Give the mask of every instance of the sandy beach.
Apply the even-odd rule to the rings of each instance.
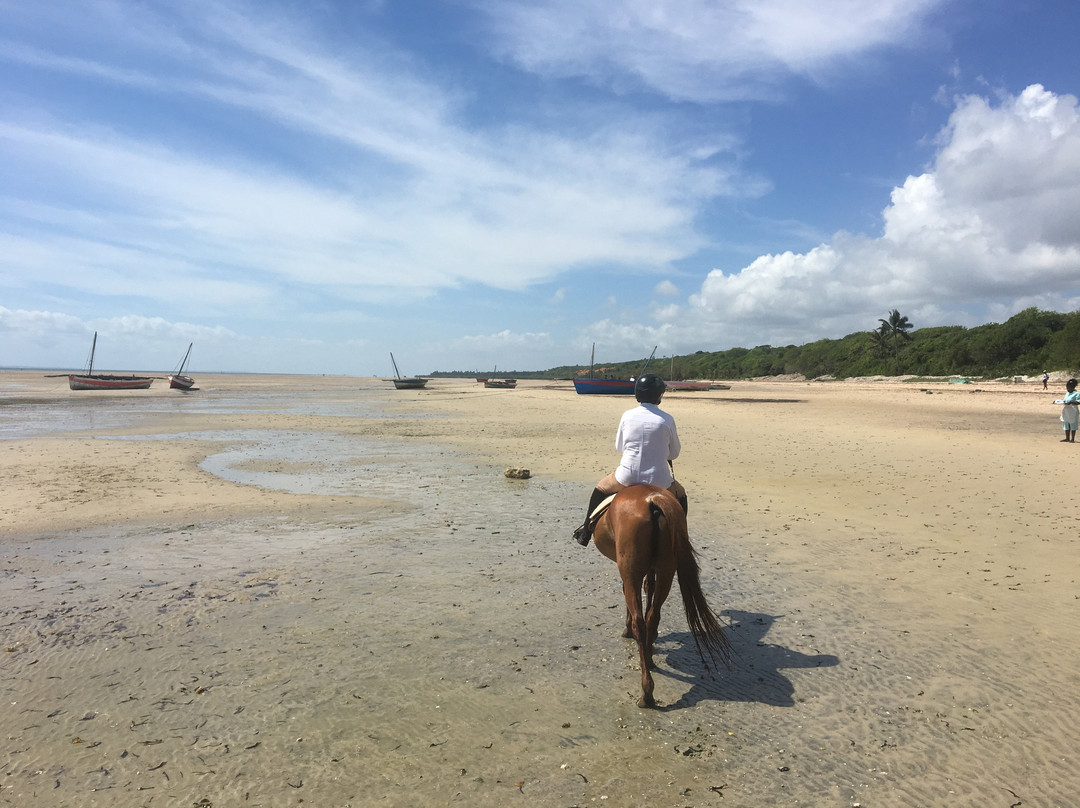
[[[615,565],[569,538],[596,480],[615,467],[614,430],[628,397],[576,396],[569,383],[521,382],[516,390],[490,390],[470,380],[433,380],[424,391],[396,391],[381,379],[200,374],[200,391],[73,392],[40,371],[1,371],[0,376],[0,667],[2,674],[0,805],[27,806],[691,806],[1073,806],[1080,800],[1077,711],[1080,682],[1080,526],[1073,479],[1080,446],[1060,442],[1060,385],[770,381],[733,382],[728,390],[666,395],[685,448],[674,469],[690,496],[689,525],[709,603],[728,625],[735,656],[731,669],[707,670],[697,655],[676,597],[665,606],[657,649],[656,710],[638,709],[637,647],[620,637],[623,604]],[[531,480],[506,479],[507,467],[529,468]]]

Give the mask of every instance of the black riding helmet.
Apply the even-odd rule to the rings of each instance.
[[[635,397],[638,402],[647,403],[658,405],[666,389],[666,385],[662,378],[658,375],[653,373],[645,373],[636,380],[635,387]]]

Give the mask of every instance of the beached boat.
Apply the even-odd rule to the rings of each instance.
[[[589,394],[634,395],[635,379],[609,379],[590,377],[591,378],[574,379],[573,382],[576,393],[584,395]]]
[[[477,381],[484,384],[485,388],[492,388],[511,389],[516,387],[517,380],[508,378],[499,378],[496,376],[497,372],[497,364],[493,370],[492,376],[488,377],[478,377]]]
[[[712,389],[730,389],[730,385],[724,386],[717,386],[714,382],[686,380],[672,381],[675,375],[674,360],[672,356],[669,366],[669,377],[666,381],[667,388],[672,390],[692,392],[699,391],[706,391]]]
[[[423,389],[429,380],[421,377],[401,377],[392,353],[391,351],[390,355],[395,374],[395,378],[391,379],[394,384],[396,389]]]
[[[595,347],[594,342],[590,362],[589,376],[572,379],[577,394],[582,395],[598,394],[617,395],[634,395],[636,378],[620,379],[597,376],[594,369]],[[655,354],[656,347],[654,346],[653,352],[645,363],[639,375],[643,374]]]
[[[147,389],[152,385],[153,377],[130,375],[94,374],[93,369],[94,357],[96,350],[97,333],[95,331],[87,371],[83,374],[68,374],[69,386],[70,390],[110,390]]]
[[[713,381],[667,381],[666,384],[668,390],[683,390],[687,392],[697,392],[703,390],[713,390]]]
[[[183,375],[184,368],[189,358],[193,343],[190,343],[188,348],[177,370],[168,377],[170,388],[184,390],[191,390],[194,385],[194,379],[189,376]]]

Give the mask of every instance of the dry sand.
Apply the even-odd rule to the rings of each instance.
[[[657,710],[639,710],[635,648],[619,636],[623,609],[615,565],[569,539],[594,481],[614,466],[613,432],[627,398],[576,397],[568,385],[524,382],[515,390],[487,390],[472,382],[436,380],[424,391],[387,391],[384,381],[324,377],[203,376],[201,392],[72,393],[39,372],[2,372],[0,380],[0,623],[3,627],[0,806],[504,806],[1072,806],[1080,801],[1077,713],[1079,521],[1072,495],[1079,446],[1060,443],[1059,392],[1028,385],[746,382],[721,392],[668,394],[685,448],[674,468],[691,495],[690,526],[710,603],[728,622],[736,656],[732,670],[706,671],[693,648],[677,599],[666,605],[658,647]],[[532,469],[531,480],[505,480],[508,465]]]

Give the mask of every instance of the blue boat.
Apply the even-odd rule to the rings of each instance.
[[[590,359],[590,375],[584,378],[572,380],[577,394],[635,395],[635,378],[625,379],[603,378],[592,375],[595,355],[595,342]],[[642,368],[641,373],[643,374],[654,356],[656,346]]]
[[[623,379],[584,378],[572,380],[577,394],[634,395],[635,381]]]

